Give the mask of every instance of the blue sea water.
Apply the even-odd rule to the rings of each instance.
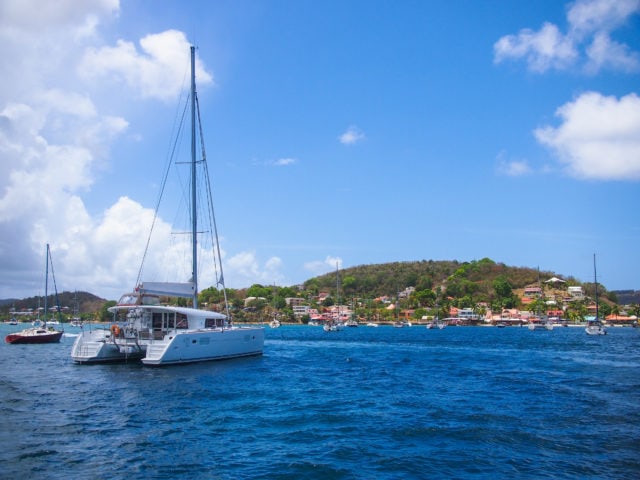
[[[264,356],[246,359],[160,368],[132,365],[76,365],[69,359],[73,338],[65,336],[59,345],[0,345],[0,478],[59,479],[459,479],[542,478],[567,479],[640,479],[640,329],[611,329],[606,337],[589,337],[581,328],[558,328],[550,332],[516,328],[449,327],[445,329],[361,327],[326,333],[320,327],[286,326],[274,330],[267,328]],[[2,336],[21,327],[0,326]]]

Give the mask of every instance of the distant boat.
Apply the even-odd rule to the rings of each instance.
[[[553,330],[554,326],[552,322],[551,322],[548,318],[543,320],[539,319],[532,321],[531,320],[528,324],[528,329],[533,331],[534,330]]]
[[[262,355],[264,343],[264,327],[240,327],[232,325],[224,280],[215,218],[212,210],[208,211],[212,236],[215,232],[217,265],[221,268],[217,283],[224,294],[226,314],[198,309],[198,245],[197,166],[201,165],[204,170],[203,180],[207,188],[206,205],[213,206],[203,141],[200,137],[202,161],[196,158],[197,133],[202,131],[195,85],[195,46],[190,49],[191,55],[191,153],[190,172],[191,218],[192,278],[187,283],[169,283],[149,282],[139,283],[134,292],[123,296],[115,307],[108,308],[114,315],[114,322],[109,329],[84,330],[77,338],[72,348],[71,357],[76,363],[97,363],[138,360],[147,365],[160,365],[179,364]],[[160,296],[191,298],[193,308],[160,305]]]
[[[398,328],[411,327],[412,325],[412,323],[407,321],[396,321],[393,323],[393,327]]]
[[[338,331],[342,330],[344,326],[343,325],[339,323],[335,323],[330,321],[330,322],[325,323],[323,326],[323,330],[326,332]]]
[[[270,327],[274,329],[277,328],[278,328],[281,326],[281,322],[278,319],[274,318],[269,324]]]
[[[83,321],[78,317],[73,317],[70,322],[70,325],[76,327],[82,327],[83,325]]]
[[[4,342],[11,344],[34,344],[55,343],[59,342],[64,332],[63,330],[57,330],[52,327],[48,327],[37,326],[7,335]],[[56,302],[58,315],[60,315],[60,308],[58,298],[57,287],[55,287],[55,279],[49,245],[46,245],[45,290],[45,296],[44,323],[47,324],[47,315],[48,311],[47,307],[49,267],[51,264],[51,271],[54,284]]]
[[[357,321],[353,318],[349,318],[345,323],[345,326],[348,327],[358,327],[359,325]]]
[[[276,304],[276,295],[277,291],[275,286],[274,284],[273,301],[273,318],[269,324],[270,328],[275,329],[280,327],[281,323],[277,317],[278,317],[277,309]]]
[[[607,331],[599,317],[599,308],[598,291],[598,287],[596,269],[596,258],[594,253],[593,257],[594,273],[595,295],[596,310],[596,314],[594,319],[588,321],[588,325],[586,326],[585,331],[588,335],[606,335]]]
[[[549,319],[547,315],[542,316],[539,308],[538,310],[538,316],[534,321],[529,321],[528,325],[528,329],[532,331],[540,330],[544,330],[551,331],[554,327],[553,322]],[[540,293],[538,295],[538,301],[543,301],[542,285],[541,287],[539,268],[538,269],[538,284]]]
[[[324,323],[323,328],[324,331],[327,332],[339,331],[343,329],[344,325],[341,321],[340,302],[340,294],[339,285],[340,287],[339,278],[339,266],[336,262],[336,295],[337,299],[338,307],[337,313],[334,312],[331,319]]]
[[[74,309],[73,316],[70,322],[70,325],[76,327],[82,327],[83,323],[83,322],[79,315],[79,306],[77,298],[77,290],[74,294]]]

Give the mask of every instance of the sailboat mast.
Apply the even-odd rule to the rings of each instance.
[[[44,311],[44,325],[46,325],[48,312],[48,277],[49,255],[49,244],[46,244],[46,256],[45,263],[46,261],[45,272],[45,290]]]
[[[191,180],[192,234],[192,279],[194,291],[193,294],[193,308],[198,308],[198,302],[197,257],[197,230],[196,181],[196,97],[195,74],[195,46],[190,46],[191,60]]]
[[[599,313],[598,292],[598,285],[597,281],[596,264],[596,256],[595,254],[593,255],[594,271],[595,295],[596,309],[596,321],[598,321],[599,317]]]

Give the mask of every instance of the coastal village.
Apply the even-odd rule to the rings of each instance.
[[[409,304],[416,291],[415,287],[407,287],[394,297],[383,296],[367,301],[355,297],[348,303],[333,304],[330,292],[321,292],[310,300],[294,296],[285,298],[286,305],[290,310],[292,318],[283,320],[293,323],[320,326],[330,324],[348,326],[371,325],[392,325],[398,327],[417,325],[433,326],[436,322],[450,326],[525,326],[548,321],[557,326],[580,326],[599,317],[611,326],[637,326],[639,305],[620,306],[606,302],[598,308],[596,301],[587,295],[583,286],[565,286],[566,281],[554,276],[543,284],[532,284],[515,292],[522,308],[492,309],[488,302],[478,302],[474,308],[451,305],[433,309],[407,308],[402,304]],[[245,311],[252,311],[254,305],[266,305],[269,299],[262,297],[247,297],[244,301]],[[272,310],[266,315],[280,318],[284,316]],[[446,298],[444,304],[451,304],[454,298]],[[603,311],[610,312],[603,316]]]
[[[281,305],[274,307],[275,292],[269,296],[247,296],[235,302],[234,317],[238,322],[270,324],[275,317],[279,324],[304,324],[320,326],[331,324],[346,326],[389,325],[400,327],[415,325],[433,325],[437,322],[446,326],[525,326],[539,322],[550,322],[558,326],[580,326],[595,318],[597,305],[594,298],[588,296],[583,285],[566,285],[566,281],[555,276],[543,282],[531,284],[512,292],[518,300],[518,307],[495,309],[487,302],[478,302],[472,307],[456,305],[456,299],[444,296],[440,305],[419,305],[416,288],[412,286],[405,288],[394,296],[383,295],[369,300],[353,297],[347,302],[338,302],[337,291],[321,291],[314,295],[305,292],[303,286],[282,288],[283,292],[291,294],[297,291],[298,295],[282,297]],[[620,305],[602,298],[598,314],[609,326],[637,326],[640,307],[636,304]],[[78,308],[77,301],[74,307],[63,305],[48,307],[49,323],[89,321],[110,321],[100,316],[99,312],[87,313]],[[17,308],[13,306],[2,310],[2,318],[5,323],[30,323],[44,316],[43,307],[35,308],[31,307]],[[223,306],[213,303],[207,307],[220,312]],[[273,290],[269,287],[256,286],[264,290]]]

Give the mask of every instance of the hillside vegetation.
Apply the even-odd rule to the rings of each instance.
[[[526,267],[513,267],[485,258],[478,261],[467,262],[426,260],[413,262],[399,262],[351,267],[339,271],[341,293],[347,296],[356,296],[362,298],[374,298],[382,296],[395,296],[407,287],[415,287],[416,291],[440,289],[441,293],[453,298],[472,297],[475,302],[489,302],[495,294],[495,282],[499,280],[508,282],[512,289],[516,290],[559,275],[555,273]],[[336,287],[336,272],[308,279],[304,284],[305,290],[316,291],[334,291]],[[593,288],[593,284],[579,282],[572,277],[567,277],[565,285],[584,285],[587,292]],[[599,284],[602,294],[606,290]]]
[[[58,294],[58,298],[61,307],[68,307],[68,312],[71,313],[75,310],[82,313],[94,313],[100,310],[107,301],[90,293],[81,291],[75,292],[68,292],[66,291]],[[45,300],[44,296],[35,296],[24,299],[5,301],[3,306],[2,311],[7,311],[11,308],[20,311],[30,309],[35,312],[39,308],[44,308]],[[47,296],[47,303],[48,307],[56,307],[56,299],[54,293]]]
[[[521,307],[520,300],[525,286],[541,284],[544,288],[545,295],[562,299],[568,286],[581,285],[587,297],[593,298],[595,291],[594,283],[583,283],[570,276],[566,277],[556,273],[527,267],[513,267],[485,258],[480,260],[468,262],[427,260],[354,266],[308,279],[302,286],[275,287],[256,284],[244,289],[227,289],[228,298],[235,314],[241,318],[254,312],[258,315],[263,315],[270,309],[292,313],[285,302],[286,298],[297,297],[313,307],[321,307],[316,301],[320,293],[328,294],[332,302],[352,303],[356,298],[361,303],[385,296],[395,302],[400,296],[400,308],[426,309],[431,312],[437,307],[446,310],[449,306],[477,308],[479,304],[484,304],[493,309]],[[86,318],[110,320],[106,308],[114,304],[87,292],[64,292],[59,295],[60,305],[68,307],[67,316],[72,313],[77,302],[79,313]],[[10,307],[17,310],[36,309],[44,306],[44,297],[33,297],[25,299],[5,301],[2,310],[3,317],[7,315]],[[223,293],[212,286],[201,291],[199,297],[200,304],[222,311]],[[602,285],[597,286],[604,309],[613,310],[618,302],[614,292],[610,292]],[[552,277],[561,277],[565,282],[555,286],[544,283]],[[164,299],[168,302],[188,305],[187,299]],[[404,298],[402,294],[409,286],[414,292]],[[245,300],[249,297],[257,298],[248,308]],[[56,305],[52,294],[47,301],[50,306]],[[628,293],[624,298],[636,298]]]

